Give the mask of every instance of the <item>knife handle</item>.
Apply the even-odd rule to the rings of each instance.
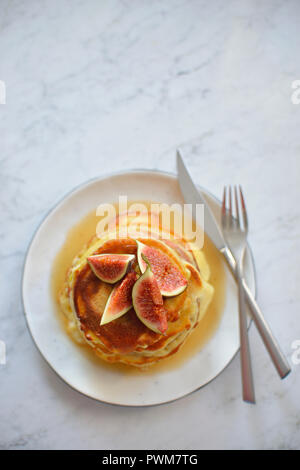
[[[285,378],[289,373],[291,369],[274,336],[259,307],[244,278],[243,277],[242,283],[245,299],[249,307],[251,315],[253,319],[268,352],[276,369],[281,379]],[[229,248],[226,247],[220,250],[224,256],[232,272],[236,280],[236,262]]]

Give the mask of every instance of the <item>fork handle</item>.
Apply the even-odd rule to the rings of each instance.
[[[291,369],[274,336],[258,305],[243,277],[242,283],[245,299],[249,307],[251,315],[267,350],[279,375],[283,379],[288,375]],[[236,262],[229,248],[225,247],[220,250],[223,254],[235,278],[236,278]]]
[[[245,305],[244,291],[242,281],[242,271],[240,265],[242,263],[237,263],[237,270],[236,274],[238,282],[238,293],[239,315],[240,348],[241,372],[242,382],[243,396],[243,400],[250,403],[255,403],[255,397],[253,379],[249,343],[247,325],[247,319]]]

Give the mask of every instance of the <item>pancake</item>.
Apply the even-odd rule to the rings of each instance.
[[[175,238],[173,233],[166,233],[156,219],[156,226],[149,228],[149,220],[144,213],[138,214],[119,214],[108,231],[91,239],[73,261],[59,295],[60,306],[67,319],[68,329],[72,337],[79,342],[88,344],[99,357],[108,362],[118,362],[137,367],[147,367],[177,352],[205,314],[213,295],[213,288],[209,283],[209,268],[203,253],[182,239]],[[141,322],[132,308],[124,315],[100,327],[101,317],[113,286],[100,280],[94,273],[87,262],[87,258],[92,255],[109,253],[137,255],[137,240],[154,248],[165,255],[187,280],[187,287],[182,293],[173,297],[164,297],[163,301],[169,327],[164,335],[154,332]],[[131,267],[141,276],[136,257]],[[125,226],[130,229],[127,237],[119,236]]]

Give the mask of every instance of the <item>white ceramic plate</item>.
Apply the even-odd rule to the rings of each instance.
[[[172,401],[184,396],[198,389],[211,381],[225,368],[237,352],[239,347],[237,292],[235,284],[229,271],[226,272],[226,301],[220,325],[204,348],[178,368],[149,374],[124,374],[118,369],[103,367],[97,362],[91,361],[69,337],[63,329],[54,311],[50,288],[51,271],[53,259],[63,244],[68,231],[88,213],[102,203],[116,201],[119,195],[127,195],[129,200],[152,200],[169,203],[183,203],[176,176],[171,174],[153,171],[134,170],[129,172],[115,174],[89,182],[71,192],[48,214],[36,232],[29,247],[24,267],[22,292],[25,314],[30,332],[39,351],[56,373],[68,384],[79,392],[102,402],[130,406],[146,406],[160,404]],[[255,295],[255,275],[252,257],[248,249],[245,265],[245,275],[251,290]],[[220,204],[216,199],[201,188],[207,196],[212,209],[219,216]]]

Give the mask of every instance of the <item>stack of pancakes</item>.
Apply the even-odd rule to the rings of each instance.
[[[213,287],[208,283],[209,277],[209,269],[203,253],[184,240],[176,238],[173,233],[167,233],[157,226],[157,230],[148,227],[143,214],[131,216],[123,213],[122,217],[118,217],[113,229],[93,238],[82,250],[74,260],[69,270],[59,295],[60,306],[66,318],[69,332],[76,341],[88,344],[100,358],[112,363],[119,362],[132,366],[145,367],[155,363],[175,353],[186,340],[207,310],[213,295]],[[94,274],[87,262],[87,258],[92,255],[108,253],[137,254],[137,239],[143,243],[151,246],[164,253],[188,281],[186,289],[179,295],[172,297],[164,297],[164,305],[167,313],[168,329],[164,335],[156,333],[145,326],[138,318],[132,307],[125,315],[104,325],[100,326],[101,317],[113,286],[102,281]],[[127,237],[120,236],[120,224],[130,226]],[[133,267],[138,273],[138,264],[135,260]]]

